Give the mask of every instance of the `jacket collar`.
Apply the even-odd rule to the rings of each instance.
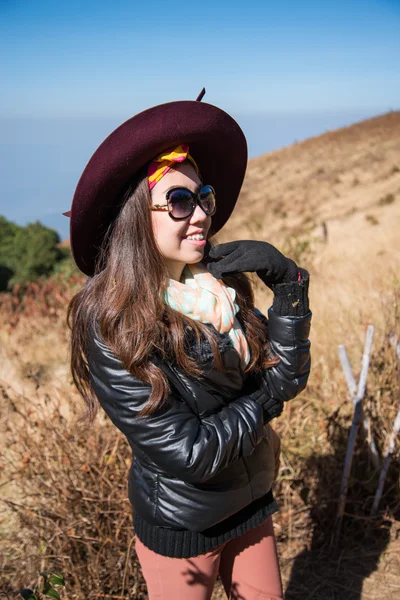
[[[197,342],[196,337],[191,327],[187,327],[185,334],[185,347],[187,352],[190,357],[195,359],[201,363],[205,363],[213,359],[214,355],[211,344],[205,336],[202,336],[199,343]],[[214,330],[217,336],[218,347],[221,354],[234,346],[228,333],[219,333],[212,324],[206,324],[210,329]]]
[[[211,343],[209,341],[206,337],[202,335],[198,343],[196,337],[194,330],[190,325],[185,328],[184,341],[184,348],[186,353],[198,363],[203,364],[213,360],[214,356]],[[228,333],[219,333],[212,324],[206,324],[207,327],[212,330],[216,337],[219,350],[221,354],[234,347]],[[157,350],[153,350],[151,354],[157,361],[161,358],[159,353]]]

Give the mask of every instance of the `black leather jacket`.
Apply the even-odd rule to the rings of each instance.
[[[168,377],[172,390],[166,406],[150,417],[136,417],[149,398],[150,386],[132,376],[104,343],[98,334],[92,334],[88,340],[87,354],[92,386],[101,405],[113,422],[126,436],[134,454],[129,481],[129,497],[135,511],[150,525],[198,532],[213,526],[269,492],[274,478],[275,466],[271,428],[264,423],[264,413],[261,405],[247,396],[258,387],[255,375],[244,376],[237,351],[233,347],[227,334],[220,335],[219,344],[225,366],[235,369],[227,375],[214,369],[211,349],[205,341],[198,351],[198,358],[201,363],[207,362],[208,373],[201,379],[190,378],[173,364],[154,359]],[[305,388],[310,368],[310,351],[309,334],[311,313],[301,316],[281,316],[269,308],[269,334],[273,350],[280,358],[280,364],[264,372],[264,381],[272,398],[285,401],[294,397]]]

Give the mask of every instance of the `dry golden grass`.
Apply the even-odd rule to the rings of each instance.
[[[235,239],[267,239],[311,270],[311,286],[313,367],[307,391],[287,405],[284,416],[275,422],[282,439],[282,462],[276,492],[281,508],[275,522],[287,600],[339,598],[343,600],[400,599],[399,492],[399,447],[397,443],[378,517],[370,518],[370,509],[378,478],[369,461],[365,443],[359,440],[354,458],[340,548],[334,548],[332,535],[352,407],[337,355],[337,344],[346,343],[356,378],[359,373],[366,326],[371,323],[376,327],[365,405],[380,452],[384,446],[400,402],[400,367],[387,336],[392,331],[400,338],[400,113],[391,113],[251,160],[241,196],[232,219],[218,237],[220,242]],[[82,408],[68,374],[65,299],[49,311],[36,310],[34,300],[13,328],[7,322],[16,320],[7,308],[0,311],[0,385],[3,397],[0,424],[2,481],[1,546],[0,589],[13,591],[32,582],[40,568],[54,566],[68,575],[67,598],[147,598],[145,588],[135,557],[126,491],[128,445],[103,417],[91,431],[74,424]],[[258,307],[266,311],[272,299],[259,280],[254,279]],[[220,585],[216,587],[213,599],[225,597]]]
[[[400,112],[393,112],[349,127],[322,135],[254,159],[250,160],[243,188],[235,211],[222,233],[224,238],[233,239],[247,235],[269,240],[280,247],[288,236],[303,234],[324,222],[336,221],[357,211],[370,212],[392,193],[396,203],[400,189],[400,166],[399,149]]]

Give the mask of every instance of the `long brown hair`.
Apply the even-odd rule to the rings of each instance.
[[[83,288],[73,297],[68,306],[67,321],[71,331],[71,369],[73,380],[87,407],[86,416],[92,421],[97,413],[98,402],[91,386],[86,351],[86,343],[89,328],[97,327],[103,340],[118,357],[126,369],[134,376],[151,385],[151,395],[141,415],[151,415],[170,393],[169,381],[163,371],[152,362],[151,353],[156,351],[164,360],[174,357],[177,365],[189,375],[195,377],[201,376],[203,371],[195,359],[190,357],[184,348],[185,328],[191,325],[198,343],[204,335],[210,342],[215,360],[215,367],[220,370],[224,369],[216,333],[205,325],[171,308],[163,299],[163,292],[168,284],[169,275],[159,252],[153,232],[150,207],[151,198],[148,186],[146,169],[142,169],[134,177],[121,195],[119,202],[121,209],[116,218],[112,221],[101,245],[94,275],[88,278]],[[244,371],[258,371],[276,364],[269,345],[267,326],[254,312],[254,296],[251,284],[246,275],[241,273],[222,278],[224,282],[236,290],[236,301],[240,310],[237,316],[244,329],[252,358]],[[205,247],[205,257],[212,243],[212,237]]]

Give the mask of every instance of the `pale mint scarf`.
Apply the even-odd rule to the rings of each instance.
[[[247,341],[241,326],[236,316],[239,308],[235,302],[236,292],[233,288],[226,286],[223,281],[214,278],[203,263],[198,263],[191,265],[185,265],[180,282],[170,279],[167,289],[164,293],[164,300],[172,308],[202,323],[211,323],[219,333],[228,333],[231,341],[241,357],[242,369],[250,362],[250,353]]]

